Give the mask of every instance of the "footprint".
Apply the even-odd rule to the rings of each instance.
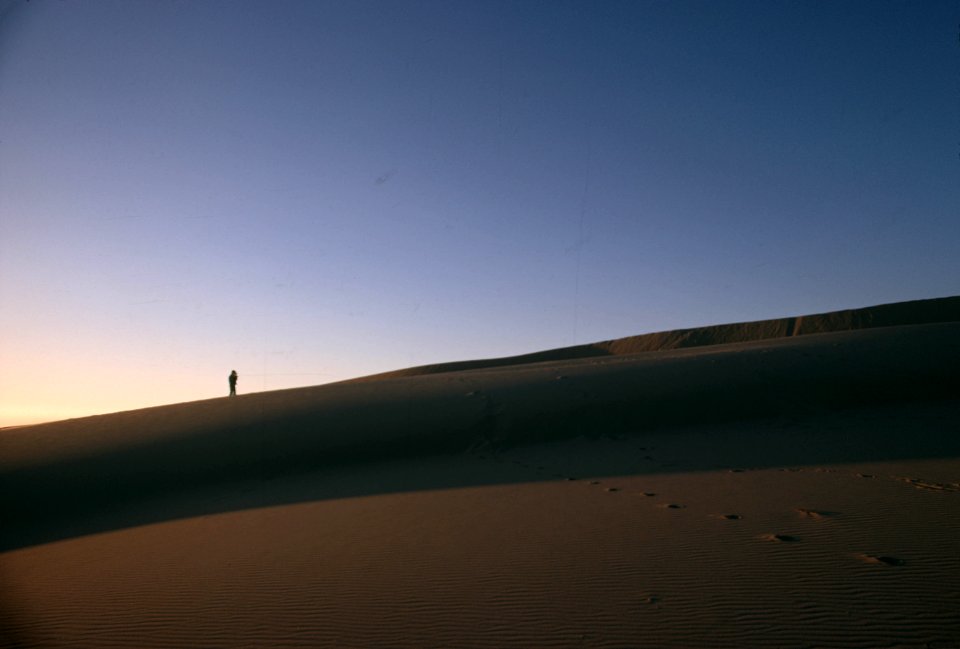
[[[934,491],[949,492],[955,492],[960,491],[960,483],[941,483],[923,480],[916,478],[910,478],[904,477],[898,479],[911,485],[918,489]]]
[[[741,520],[742,516],[738,514],[724,514],[720,517],[726,520]]]
[[[884,555],[878,555],[862,554],[858,556],[865,562],[878,565],[895,566],[903,566],[906,562],[900,558]]]
[[[799,542],[799,538],[795,536],[782,534],[769,534],[762,537],[762,538],[769,541],[783,543],[792,543]]]
[[[857,472],[856,476],[862,478],[874,478],[874,474],[858,473]]]
[[[606,488],[607,493],[608,492],[616,492],[620,491],[620,489],[615,487],[610,487]]]
[[[668,504],[662,505],[663,508],[672,509],[682,509],[686,507],[684,505],[673,503]]]
[[[647,497],[655,497],[657,494],[653,492],[643,492],[643,495]]]
[[[830,517],[836,516],[837,512],[824,511],[798,507],[794,510],[803,517],[818,520],[823,520]]]

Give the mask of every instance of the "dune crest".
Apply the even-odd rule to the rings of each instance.
[[[947,297],[888,304],[801,316],[699,327],[644,334],[616,339],[507,357],[432,364],[375,374],[350,380],[354,382],[457,371],[614,355],[620,355],[734,343],[750,342],[795,336],[886,327],[960,321],[960,296]]]

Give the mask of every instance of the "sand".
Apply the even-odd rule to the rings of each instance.
[[[428,373],[212,400],[0,431],[0,581],[0,645],[25,647],[960,647],[960,401],[956,392],[960,324],[947,322],[874,327],[687,348]]]
[[[451,362],[409,368],[358,378],[353,381],[365,381],[404,376],[413,376],[462,370],[510,366],[540,362],[623,355],[784,338],[805,335],[935,323],[960,321],[960,296],[920,300],[808,315],[700,327],[659,332],[531,353],[510,357]]]

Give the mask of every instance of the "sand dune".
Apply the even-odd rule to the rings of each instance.
[[[960,297],[948,297],[882,305],[802,316],[700,327],[659,332],[509,357],[444,363],[413,367],[359,378],[352,381],[365,381],[391,377],[409,376],[524,364],[529,363],[630,354],[723,344],[749,342],[812,334],[859,330],[873,328],[960,321]]]
[[[0,645],[29,647],[799,647],[960,647],[960,431],[958,298],[766,322],[603,342],[608,353],[584,357],[538,356],[539,360],[436,371],[196,402],[0,431]]]

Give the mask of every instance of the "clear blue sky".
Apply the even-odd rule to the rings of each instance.
[[[960,3],[952,2],[711,2],[341,1],[0,0],[0,426],[225,395],[229,370],[240,372],[240,393],[322,383],[416,364],[508,355],[665,329],[783,316],[960,293]]]

